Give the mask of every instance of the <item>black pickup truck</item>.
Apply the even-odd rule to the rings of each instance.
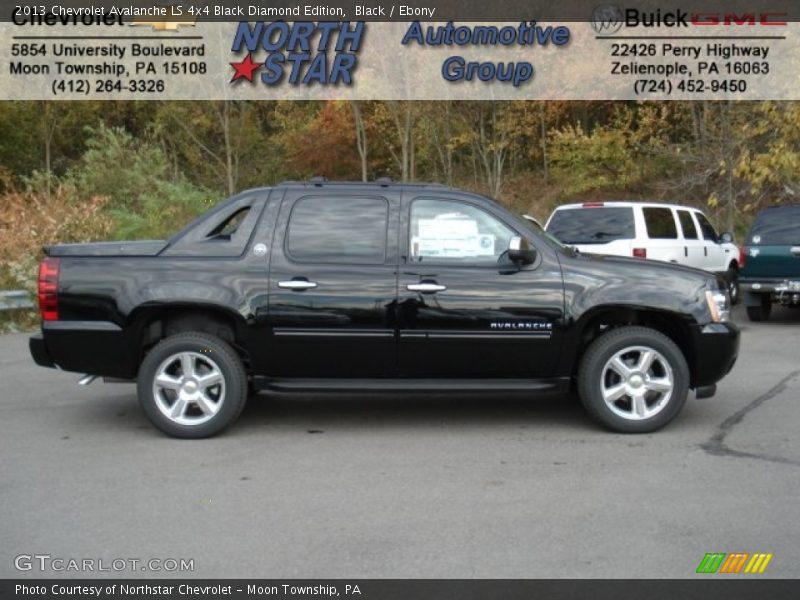
[[[664,263],[577,253],[486,197],[434,184],[341,183],[314,180],[245,191],[225,201],[168,240],[48,246],[38,279],[43,331],[30,339],[30,351],[37,364],[85,374],[84,384],[99,376],[107,379],[137,381],[140,404],[155,426],[177,438],[215,435],[238,417],[250,392],[259,390],[486,391],[561,392],[576,388],[589,414],[616,432],[651,432],[677,416],[692,388],[698,397],[710,396],[737,359],[740,332],[729,320],[729,301],[724,284],[705,272]]]

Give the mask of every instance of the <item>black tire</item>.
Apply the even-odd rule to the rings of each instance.
[[[772,307],[772,297],[768,294],[760,294],[759,304],[746,306],[746,310],[749,320],[753,322],[761,322],[769,320]]]
[[[212,335],[196,332],[187,332],[171,336],[161,341],[147,354],[140,367],[137,389],[140,403],[149,420],[159,429],[172,437],[193,439],[213,436],[232,424],[240,415],[247,400],[248,384],[246,373],[239,356],[227,343]],[[182,354],[190,357],[192,387],[179,386],[181,390],[199,394],[203,376],[212,375],[221,382],[203,389],[203,405],[215,408],[203,412],[199,403],[183,401],[185,408],[177,418],[186,421],[196,420],[197,423],[177,422],[163,412],[176,407],[180,392],[167,387],[160,390],[155,389],[155,378],[167,361],[172,360],[168,369],[177,369],[172,376],[167,370],[162,373],[178,381],[184,381],[183,364],[180,358]]]
[[[679,414],[687,399],[689,382],[689,370],[683,353],[671,339],[659,332],[649,328],[637,326],[625,326],[610,331],[592,342],[581,360],[578,375],[578,390],[582,403],[591,416],[610,430],[622,433],[643,433],[655,431],[665,426]],[[629,348],[654,349],[657,355],[642,384],[637,380],[633,385],[644,386],[652,404],[648,406],[645,400],[645,407],[654,411],[652,416],[635,418],[633,397],[624,396],[615,402],[616,413],[603,398],[603,388],[610,373],[608,363],[619,353]],[[672,374],[671,393],[655,392],[647,390],[651,374],[660,379],[667,374],[662,361],[666,362]],[[626,418],[617,413],[627,411],[625,403],[629,403],[631,416]],[[634,375],[640,379],[638,372],[633,369]]]
[[[725,280],[728,286],[728,289],[731,305],[737,305],[740,301],[740,290],[738,268],[731,266],[726,273]]]

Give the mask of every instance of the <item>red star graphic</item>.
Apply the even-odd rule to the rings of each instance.
[[[261,63],[253,62],[250,52],[246,56],[241,62],[235,63],[228,63],[234,68],[235,72],[231,80],[231,83],[243,78],[250,82],[253,82],[253,73],[261,67]]]

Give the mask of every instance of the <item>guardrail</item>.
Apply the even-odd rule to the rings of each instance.
[[[0,291],[0,312],[17,310],[30,309],[35,306],[30,297],[30,295],[27,291],[21,290],[13,290],[9,291]]]

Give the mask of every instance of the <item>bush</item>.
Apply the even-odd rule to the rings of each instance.
[[[210,207],[217,199],[214,193],[192,183],[181,174],[171,172],[168,158],[162,147],[148,140],[138,140],[124,130],[102,126],[91,130],[86,151],[76,165],[65,174],[64,181],[75,189],[77,195],[82,198],[103,196],[109,199],[105,209],[114,222],[110,237],[117,239],[163,238],[175,232],[192,219]]]
[[[7,273],[12,271],[11,266],[29,262],[36,263],[40,257],[42,246],[59,243],[78,243],[107,238],[112,226],[111,218],[104,212],[108,199],[102,196],[93,196],[81,202],[77,200],[74,189],[63,184],[53,188],[49,200],[45,194],[30,190],[25,192],[12,191],[0,195],[0,257]]]
[[[111,218],[103,211],[108,199],[96,195],[83,202],[78,202],[73,188],[65,186],[59,186],[51,191],[49,201],[45,193],[10,191],[0,195],[0,290],[26,289],[33,296],[36,292],[37,267],[42,255],[42,246],[59,243],[77,243],[103,239],[107,237],[112,227]],[[27,329],[36,323],[35,311],[15,311],[0,315],[0,331],[17,331]]]

